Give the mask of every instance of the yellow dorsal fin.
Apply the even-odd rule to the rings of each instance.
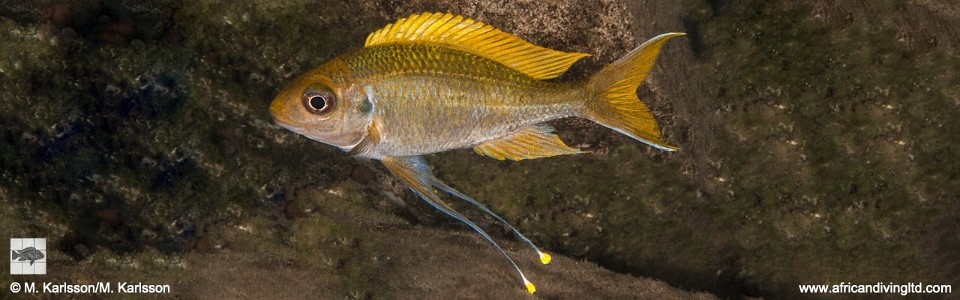
[[[448,13],[422,13],[401,19],[370,34],[367,38],[365,47],[379,45],[421,43],[440,45],[467,52],[493,60],[536,79],[547,79],[554,78],[564,73],[574,62],[590,55],[585,53],[568,53],[549,49],[532,44],[511,34],[504,32],[484,23]]]
[[[508,159],[513,160],[532,159],[562,155],[577,154],[586,152],[567,146],[557,135],[552,133],[553,128],[547,125],[537,125],[524,128],[516,132],[501,138],[484,142],[473,149],[480,155],[484,155],[501,160]]]

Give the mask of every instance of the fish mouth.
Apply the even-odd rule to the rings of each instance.
[[[277,119],[278,118],[273,118],[277,125],[278,125],[282,128],[289,130],[295,133],[303,135],[305,131],[305,129],[304,128],[290,125],[289,124]]]
[[[305,130],[303,127],[299,127],[291,125],[288,119],[279,115],[272,110],[270,114],[274,122],[282,128],[286,129],[299,134],[303,134]]]

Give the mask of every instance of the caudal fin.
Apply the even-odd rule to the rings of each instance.
[[[12,250],[11,251],[11,260],[15,260],[19,258],[19,254],[16,251]]]
[[[662,140],[656,120],[645,104],[641,102],[636,93],[639,86],[646,78],[653,66],[664,43],[671,38],[685,35],[685,33],[665,33],[652,38],[617,61],[604,68],[592,77],[587,84],[587,88],[594,95],[588,101],[584,117],[652,146],[664,150],[673,151],[679,148],[667,144]]]

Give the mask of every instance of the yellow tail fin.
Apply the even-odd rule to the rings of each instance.
[[[679,149],[667,144],[662,140],[656,120],[645,104],[641,102],[636,93],[637,88],[646,78],[653,66],[663,44],[671,38],[685,35],[685,33],[665,33],[652,38],[619,60],[604,68],[589,80],[587,87],[595,96],[590,99],[586,106],[585,117],[593,121],[662,150],[673,151]]]

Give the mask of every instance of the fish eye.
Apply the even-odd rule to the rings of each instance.
[[[336,97],[331,91],[322,89],[309,89],[303,93],[303,100],[304,106],[310,113],[321,115],[329,113],[336,105]]]

